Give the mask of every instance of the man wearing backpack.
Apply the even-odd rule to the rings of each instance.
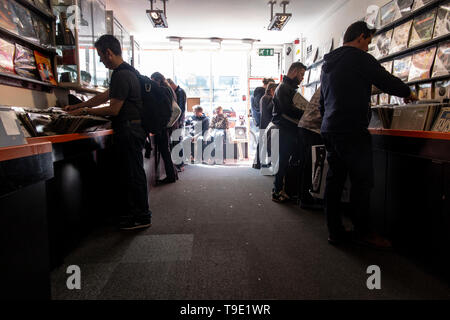
[[[103,35],[96,41],[95,45],[101,61],[108,69],[114,70],[112,74],[109,89],[86,102],[64,108],[73,115],[82,115],[111,116],[114,133],[113,138],[113,148],[115,156],[118,179],[116,187],[120,192],[119,200],[121,213],[119,225],[120,229],[127,230],[146,228],[151,226],[151,211],[149,210],[147,184],[146,176],[143,165],[143,156],[142,152],[146,135],[142,123],[143,103],[141,93],[141,84],[136,71],[130,65],[123,61],[121,47],[119,42],[113,35]],[[110,105],[106,107],[93,108],[109,101]]]

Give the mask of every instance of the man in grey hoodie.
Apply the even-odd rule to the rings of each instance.
[[[365,22],[359,21],[349,27],[344,36],[344,45],[326,55],[321,77],[321,87],[320,110],[323,117],[321,132],[327,151],[327,158],[329,165],[325,195],[325,209],[329,234],[328,241],[332,244],[337,244],[348,239],[348,235],[343,226],[339,210],[340,201],[347,174],[350,178],[351,184],[350,198],[355,236],[365,243],[379,247],[390,247],[390,242],[371,232],[368,222],[370,192],[373,186],[373,160],[371,136],[368,130],[371,115],[370,108],[370,98],[372,85],[391,95],[402,97],[407,101],[415,99],[408,86],[385,70],[376,59],[366,52],[376,30],[369,29]]]

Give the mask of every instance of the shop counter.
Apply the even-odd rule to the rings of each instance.
[[[2,224],[0,251],[0,271],[2,275],[1,299],[50,299],[49,254],[47,209],[46,194],[46,183],[54,177],[52,154],[52,146],[50,142],[37,142],[24,145],[0,148],[0,217]]]
[[[403,248],[414,253],[427,260],[433,260],[436,265],[443,268],[450,266],[448,252],[450,252],[450,133],[398,130],[372,129],[374,155],[375,183],[371,201],[371,216],[372,224],[376,230],[390,237],[398,248]]]

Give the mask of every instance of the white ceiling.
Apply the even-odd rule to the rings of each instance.
[[[348,0],[290,0],[290,4],[286,8],[286,12],[292,13],[292,18],[281,32],[267,30],[270,18],[270,8],[267,0],[167,0],[167,17],[169,28],[165,29],[159,29],[153,28],[146,15],[146,10],[151,8],[148,0],[106,0],[107,10],[113,10],[114,15],[129,32],[137,38],[142,47],[148,47],[152,43],[169,41],[165,38],[169,36],[190,37],[248,38],[259,39],[261,43],[276,44],[288,43],[300,37],[301,33],[314,26],[324,17],[332,12],[341,5]],[[274,8],[274,13],[282,12],[281,0],[278,0]],[[156,0],[155,8],[163,9],[162,0]]]

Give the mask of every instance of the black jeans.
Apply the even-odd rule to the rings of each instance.
[[[279,128],[279,166],[278,171],[275,176],[274,185],[274,192],[279,193],[283,188],[284,180],[288,167],[290,158],[295,155],[297,147],[297,132],[294,130],[283,128]]]
[[[303,128],[299,128],[299,137],[300,163],[301,166],[300,171],[300,199],[301,203],[306,204],[310,204],[314,202],[314,199],[309,192],[312,186],[312,146],[317,145],[323,145],[323,140],[320,134]]]
[[[343,189],[348,174],[349,175],[351,184],[350,196],[351,216],[355,231],[359,235],[365,235],[369,230],[369,223],[370,193],[374,183],[372,139],[369,132],[362,133],[342,134],[322,133],[327,152],[327,158],[329,166],[329,170],[327,175],[325,193],[325,211],[327,218],[328,229],[331,236],[338,236],[343,231],[343,227],[339,208]]]
[[[163,129],[162,132],[155,135],[155,143],[157,147],[157,151],[161,154],[164,162],[165,170],[168,180],[176,180],[176,175],[173,162],[171,156],[169,141],[169,135],[172,131],[169,129]]]
[[[127,121],[114,127],[113,146],[115,155],[116,167],[118,175],[118,197],[120,212],[120,216],[130,218],[138,219],[151,217],[151,211],[149,210],[148,197],[147,181],[143,163],[143,150],[145,139],[145,134],[140,123],[134,123]]]

